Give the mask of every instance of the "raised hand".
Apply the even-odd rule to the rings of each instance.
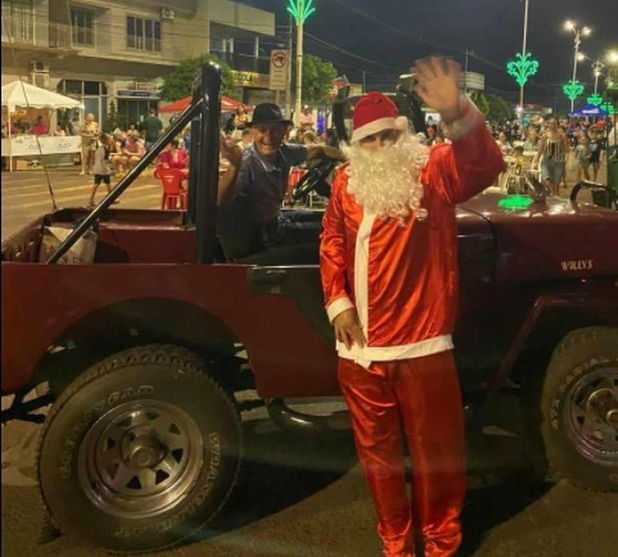
[[[447,125],[461,117],[460,94],[458,83],[461,72],[461,66],[453,60],[437,57],[431,57],[418,61],[412,69],[412,73],[416,75],[417,83],[415,90],[416,94],[422,99],[426,106],[440,113],[442,119]]]

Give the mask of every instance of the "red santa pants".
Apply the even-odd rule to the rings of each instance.
[[[357,451],[374,503],[378,520],[378,532],[384,544],[384,555],[388,557],[413,557],[415,553],[414,530],[421,534],[425,557],[445,557],[454,555],[461,542],[461,528],[459,518],[465,495],[464,420],[461,395],[452,350],[414,359],[373,363],[368,370],[347,359],[339,359],[338,378],[351,415]],[[405,438],[411,455],[413,473],[411,502],[407,494],[403,448]]]

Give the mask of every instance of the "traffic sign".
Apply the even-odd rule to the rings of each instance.
[[[286,89],[289,66],[289,50],[281,50],[272,50],[270,60],[270,74],[269,89],[276,91],[282,91]]]

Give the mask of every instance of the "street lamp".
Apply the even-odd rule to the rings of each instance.
[[[576,78],[577,72],[577,62],[582,59],[580,56],[579,49],[583,37],[589,36],[592,32],[590,28],[586,26],[579,28],[576,22],[570,20],[564,21],[564,29],[574,33],[574,48],[573,71],[572,80],[567,86],[565,90],[567,89],[571,92],[566,94],[568,95],[571,101],[571,112],[573,112],[575,99],[580,95],[574,95],[581,87],[581,92],[584,92]]]
[[[536,74],[538,70],[539,64],[538,60],[533,59],[531,53],[526,51],[527,41],[528,20],[529,6],[529,0],[525,0],[524,7],[524,21],[522,47],[521,53],[517,53],[515,60],[512,60],[507,63],[507,73],[515,78],[520,87],[519,112],[520,120],[523,115],[524,95],[524,87],[529,77]]]
[[[598,91],[598,85],[599,79],[602,74],[602,69],[605,68],[605,64],[604,64],[597,58],[592,65],[593,72],[595,80],[594,85],[594,95],[597,95]]]
[[[294,121],[297,127],[300,123],[300,118],[302,103],[302,81],[303,49],[303,42],[304,22],[311,14],[315,12],[315,8],[313,5],[313,0],[288,0],[287,10],[295,20],[297,25],[296,85],[296,93]]]

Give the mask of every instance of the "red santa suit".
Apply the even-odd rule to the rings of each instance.
[[[348,188],[350,169],[345,165],[336,175],[324,219],[320,258],[326,309],[331,321],[346,309],[355,308],[367,342],[366,346],[336,344],[340,358],[338,377],[351,414],[358,454],[376,507],[378,528],[387,556],[414,556],[413,528],[421,532],[426,557],[454,555],[462,539],[459,518],[465,491],[463,408],[453,357],[451,336],[455,320],[458,282],[455,206],[490,186],[504,167],[503,158],[487,130],[481,113],[466,99],[462,119],[449,127],[451,143],[433,147],[419,169],[423,193],[421,205],[429,215],[422,221],[409,216],[403,223],[394,218],[378,218],[364,211]],[[400,125],[396,108],[385,96],[386,102],[370,94],[358,103],[354,113],[354,134],[352,140]],[[408,502],[402,445],[405,438],[410,450],[413,470],[412,503]]]

